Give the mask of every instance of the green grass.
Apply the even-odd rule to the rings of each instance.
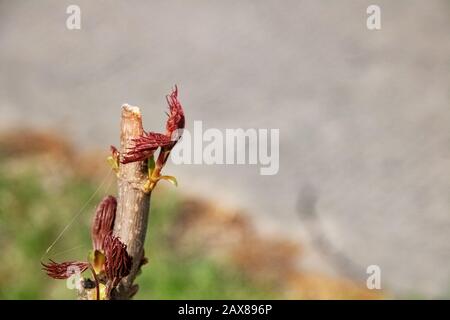
[[[65,280],[54,280],[46,276],[41,270],[40,261],[47,248],[97,189],[98,182],[85,178],[69,177],[62,179],[49,179],[46,173],[37,174],[33,167],[37,163],[22,164],[19,170],[11,170],[8,159],[0,157],[0,299],[75,299],[75,291],[67,289]],[[201,255],[185,255],[178,253],[170,247],[167,239],[179,211],[179,201],[176,192],[158,192],[152,198],[150,221],[145,250],[150,262],[143,267],[142,273],[137,279],[140,289],[136,299],[244,299],[277,298],[262,285],[252,282],[241,273],[230,265],[220,264]],[[50,253],[50,257],[57,261],[68,260],[85,260],[91,246],[90,233],[90,224],[95,206],[106,193],[104,189],[94,198],[66,232]]]

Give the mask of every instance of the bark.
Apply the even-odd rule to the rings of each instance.
[[[143,193],[142,186],[148,181],[147,164],[141,161],[125,164],[120,164],[118,178],[118,204],[113,234],[121,238],[121,241],[127,245],[127,251],[133,260],[132,267],[130,274],[122,280],[116,291],[114,298],[119,299],[129,299],[137,290],[137,286],[133,284],[136,276],[139,271],[141,259],[143,259],[145,238],[146,234],[150,203],[150,194]],[[120,146],[123,154],[130,146],[131,138],[135,138],[143,133],[142,120],[141,114],[139,108],[126,105],[122,106]]]

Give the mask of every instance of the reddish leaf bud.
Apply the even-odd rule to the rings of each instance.
[[[105,273],[107,277],[112,283],[112,287],[115,287],[123,277],[125,277],[130,273],[132,265],[132,259],[127,252],[127,246],[121,242],[119,238],[110,234],[105,237],[103,246],[105,253],[106,258],[105,267]]]
[[[67,279],[74,274],[80,273],[80,274],[87,270],[89,266],[89,262],[73,261],[58,263],[52,260],[46,264],[42,263],[43,269],[47,274],[49,276],[55,279]]]
[[[155,151],[160,147],[164,147],[171,146],[173,143],[168,136],[160,133],[150,132],[143,132],[145,133],[141,136],[132,140],[133,142],[133,147],[128,150],[123,156],[121,162],[124,164],[132,162],[141,161],[145,160],[152,156]]]
[[[106,196],[97,207],[91,231],[91,234],[93,245],[94,250],[103,250],[103,244],[105,237],[109,234],[111,234],[114,226],[117,204],[116,198],[112,196]]]
[[[111,153],[111,155],[114,159],[118,159],[120,154],[118,150],[115,146],[111,145],[110,147]]]
[[[166,124],[167,136],[171,137],[173,133],[177,130],[184,129],[185,125],[185,118],[183,109],[178,99],[178,89],[176,85],[175,88],[166,98],[169,106],[169,117]]]

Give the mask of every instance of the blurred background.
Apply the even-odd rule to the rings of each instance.
[[[120,106],[125,102],[141,107],[146,130],[163,131],[166,115],[165,95],[177,83],[189,130],[195,120],[202,120],[204,128],[280,129],[280,168],[277,175],[261,176],[255,165],[167,165],[164,172],[178,176],[179,188],[160,185],[153,197],[146,251],[149,262],[138,279],[141,288],[137,298],[290,298],[294,299],[425,298],[450,298],[450,40],[450,2],[444,0],[422,1],[259,1],[49,1],[1,0],[0,5],[0,223],[0,299],[56,299],[76,297],[63,281],[52,280],[40,271],[40,262],[49,246],[74,217],[78,216],[48,256],[56,260],[85,258],[90,247],[89,228],[95,206],[105,194],[116,193],[115,180],[104,161],[110,145],[119,143]],[[367,7],[373,3],[381,7],[381,30],[373,31],[366,29]],[[81,30],[66,29],[67,7],[73,3],[81,7]],[[366,289],[367,266],[380,266],[382,290]]]

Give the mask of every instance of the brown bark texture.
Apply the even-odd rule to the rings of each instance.
[[[127,250],[132,259],[132,268],[130,274],[122,280],[116,290],[115,299],[129,299],[138,289],[137,285],[132,285],[140,268],[140,263],[144,256],[144,245],[147,228],[150,204],[150,193],[146,193],[142,190],[142,186],[148,181],[148,171],[146,162],[139,161],[126,164],[120,164],[118,176],[118,204],[113,234],[119,237],[123,243],[127,245]],[[136,138],[143,133],[142,118],[139,108],[127,105],[122,106],[120,146],[122,155],[127,149],[131,147],[132,142],[131,138]]]

